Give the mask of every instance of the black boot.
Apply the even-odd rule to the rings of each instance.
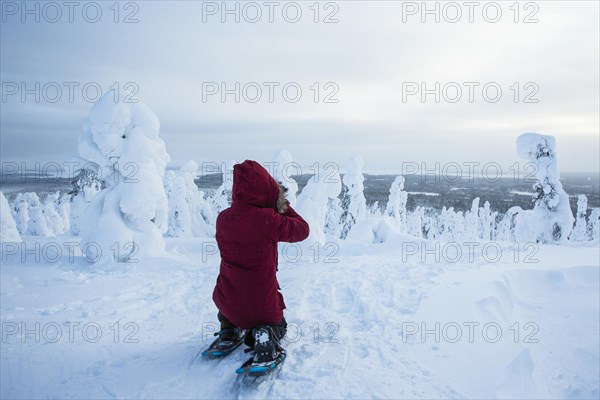
[[[254,344],[254,363],[270,363],[277,359],[283,349],[280,345],[270,326],[261,326],[253,329]]]
[[[209,347],[209,348],[202,353],[202,356],[207,357],[221,357],[229,354],[243,343],[246,333],[245,329],[235,328],[224,328],[213,335],[218,336],[218,337]]]
[[[241,367],[235,371],[239,374],[247,374],[253,376],[260,376],[271,372],[277,368],[286,358],[286,352],[280,344],[278,337],[271,326],[259,326],[252,330],[253,347],[245,351],[253,351],[254,355],[245,362]]]

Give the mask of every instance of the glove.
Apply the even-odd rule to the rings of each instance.
[[[276,204],[276,208],[277,212],[281,214],[285,214],[287,212],[289,203],[286,197],[286,196],[288,189],[281,184],[281,182],[278,182],[279,188],[279,193],[278,198]]]

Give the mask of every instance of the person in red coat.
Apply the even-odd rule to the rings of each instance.
[[[219,215],[216,222],[216,239],[221,258],[220,269],[213,295],[213,299],[219,311],[218,316],[221,323],[220,341],[240,344],[243,340],[257,352],[256,337],[265,337],[265,331],[269,336],[268,348],[260,347],[262,352],[268,351],[270,355],[260,358],[264,361],[276,355],[280,340],[285,336],[287,324],[282,311],[286,308],[276,275],[278,263],[278,242],[298,242],[306,239],[309,234],[309,225],[289,204],[285,197],[287,189],[273,179],[266,169],[255,161],[247,160],[242,163],[234,165],[233,174],[232,201],[230,208],[223,210]]]

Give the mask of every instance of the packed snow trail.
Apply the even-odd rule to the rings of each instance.
[[[71,260],[66,251],[58,262],[36,261],[30,254],[23,263],[20,254],[3,254],[1,277],[2,309],[1,398],[497,398],[581,398],[598,397],[598,248],[541,246],[534,263],[516,262],[506,243],[507,257],[493,264],[480,257],[453,263],[418,257],[403,259],[399,244],[346,246],[333,255],[306,256],[296,262],[280,253],[279,278],[287,305],[288,335],[284,343],[289,356],[274,378],[254,386],[241,385],[235,371],[248,357],[241,348],[224,359],[204,360],[197,354],[213,340],[212,332],[217,329],[216,311],[211,298],[220,258],[213,252],[214,239],[166,239],[170,256],[110,265],[89,264],[76,254]],[[465,339],[452,344],[448,329],[440,340],[411,331],[425,321],[429,330],[437,321],[447,328],[449,320],[461,325],[467,321],[495,322],[504,330],[502,340],[492,343],[482,339],[480,330],[472,343]],[[538,325],[537,343],[514,342],[510,325],[531,322]],[[47,238],[24,236],[25,244],[32,248],[36,240],[43,246],[56,241],[63,249],[77,237]],[[521,335],[532,334],[521,327]]]

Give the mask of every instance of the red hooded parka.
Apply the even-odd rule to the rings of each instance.
[[[279,194],[279,185],[258,162],[247,160],[234,166],[233,176],[232,203],[231,207],[222,211],[216,220],[216,239],[221,255],[220,273],[213,294],[213,299],[220,312],[233,324],[244,329],[249,329],[259,325],[279,323],[283,318],[283,310],[285,306],[276,276],[278,257],[277,242],[297,242],[306,239],[309,233],[309,226],[290,206],[285,214],[279,214],[276,210],[276,205]]]

